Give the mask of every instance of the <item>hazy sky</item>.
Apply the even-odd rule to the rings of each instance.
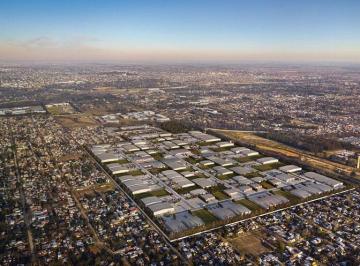
[[[246,60],[277,61],[345,61],[360,62],[360,0],[247,0],[217,0],[169,0],[165,1],[109,0],[100,1],[90,0],[49,0],[45,1],[25,0],[0,0],[0,61],[13,60],[110,60],[143,62],[141,61],[227,61],[234,62]]]

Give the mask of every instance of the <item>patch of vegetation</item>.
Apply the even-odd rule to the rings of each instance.
[[[215,216],[205,209],[200,209],[202,210],[199,210],[192,212],[192,214],[200,218],[206,224],[214,222],[218,220]]]
[[[218,200],[222,200],[229,199],[230,197],[226,195],[226,194],[221,191],[216,191],[212,193]]]
[[[264,181],[260,183],[264,189],[271,189],[275,187],[267,181]]]
[[[193,125],[187,121],[179,120],[171,120],[159,124],[160,128],[171,133],[184,133],[189,131],[195,129],[194,125]]]
[[[201,188],[200,187],[196,185],[194,186],[183,188],[175,189],[176,192],[180,194],[186,194],[195,189]]]
[[[261,165],[254,166],[255,169],[259,171],[267,171],[275,169],[277,169],[282,166],[284,166],[284,164],[280,162],[276,162],[278,163],[274,163]]]
[[[256,177],[261,176],[258,172],[254,171],[256,172],[253,172],[243,175],[247,178],[252,178]]]
[[[236,201],[236,203],[240,204],[246,207],[252,211],[263,210],[263,208],[255,203],[247,199],[243,199]]]

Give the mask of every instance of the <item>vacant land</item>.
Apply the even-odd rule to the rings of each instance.
[[[227,239],[233,247],[237,250],[242,254],[250,254],[254,256],[258,256],[262,254],[263,253],[271,251],[271,250],[266,247],[262,244],[261,240],[256,234],[256,232],[246,232],[235,238],[231,238]]]
[[[83,115],[66,115],[62,116],[57,116],[56,118],[59,123],[65,127],[72,128],[78,127],[82,127],[93,126],[98,124],[91,116]]]
[[[52,115],[57,115],[74,114],[75,112],[75,111],[71,105],[63,104],[65,105],[47,105],[46,108]]]

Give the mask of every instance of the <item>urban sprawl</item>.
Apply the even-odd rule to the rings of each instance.
[[[320,69],[286,71],[282,68],[252,67],[230,67],[130,66],[63,66],[2,66],[1,70],[0,111],[0,265],[275,265],[358,265],[360,261],[360,197],[358,161],[359,151],[359,97],[356,93],[360,82],[358,72],[344,69]]]

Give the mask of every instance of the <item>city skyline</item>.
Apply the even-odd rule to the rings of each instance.
[[[29,2],[25,1],[14,1],[0,4],[0,22],[2,26],[2,33],[0,37],[0,61],[95,61],[146,62],[237,62],[251,61],[346,62],[360,63],[360,19],[357,15],[360,8],[358,1],[303,1],[299,2],[277,1],[184,1],[178,2],[152,1],[150,5],[147,1],[106,1],[108,2],[94,1],[89,6],[86,1],[63,1],[58,3],[42,1]]]

